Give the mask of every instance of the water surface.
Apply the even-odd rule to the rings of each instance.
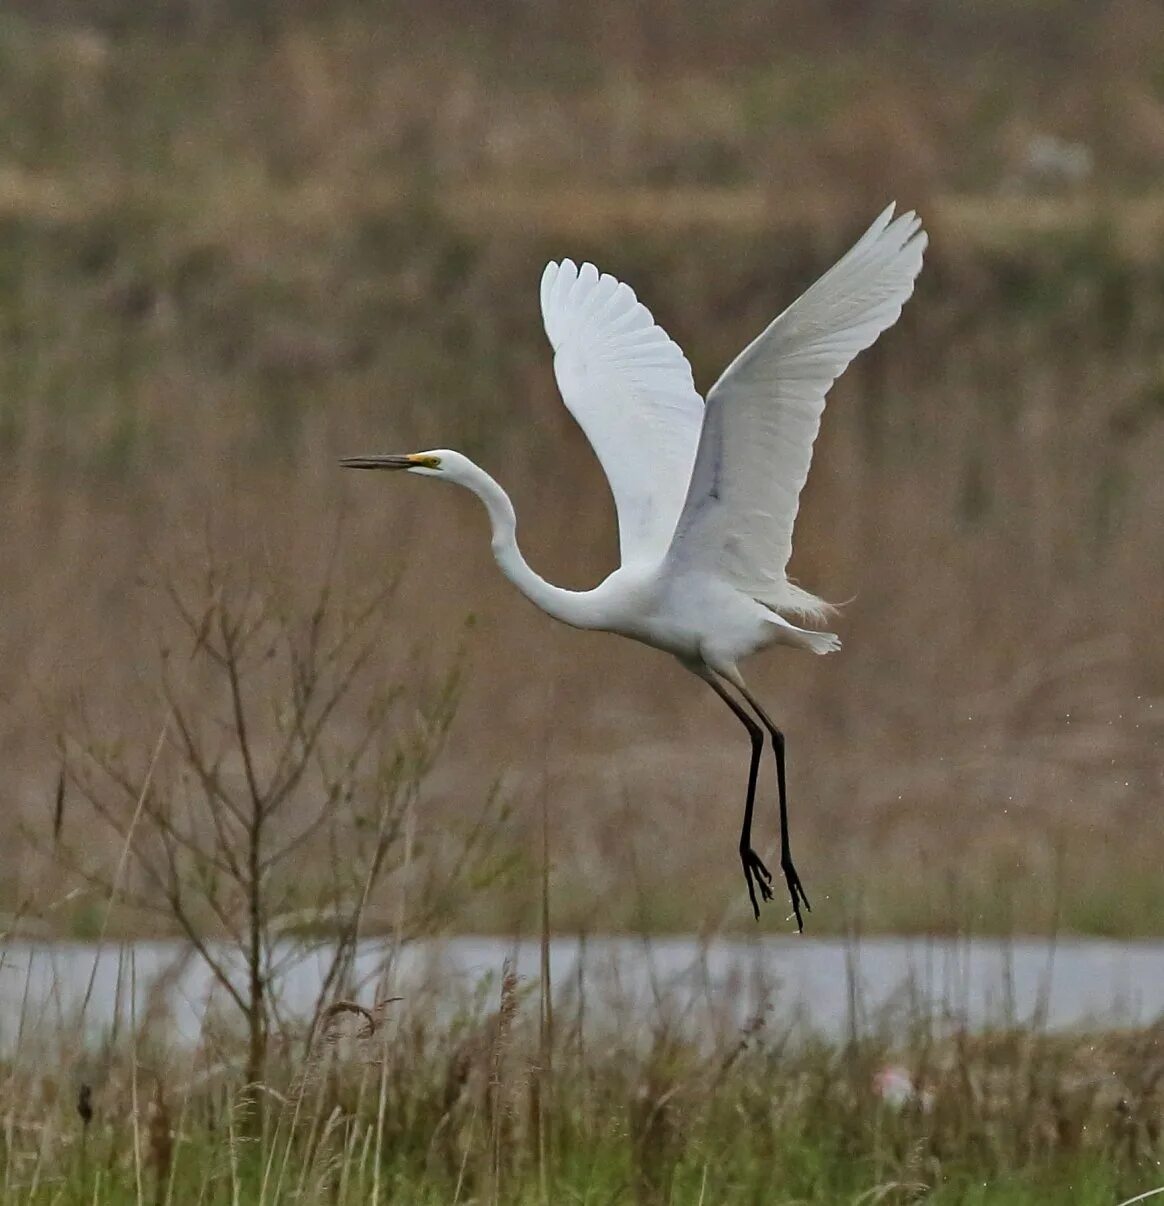
[[[552,977],[561,1010],[571,1010],[582,999],[588,1024],[631,1019],[646,1023],[665,1014],[698,1033],[740,1024],[764,1009],[770,1023],[834,1037],[931,1015],[980,1027],[1016,1020],[1045,1022],[1051,1028],[1142,1024],[1164,1015],[1164,943],[1091,940],[1015,941],[873,938],[852,944],[838,939],[771,938],[698,940],[692,938],[557,938],[551,942]],[[178,1041],[195,1042],[209,1010],[229,1017],[229,1001],[203,961],[182,943],[148,941],[125,944],[11,942],[0,953],[0,1044],[50,1039],[64,1031],[95,1038],[161,1007],[171,1015],[170,1031]],[[360,944],[349,994],[368,1004],[390,993],[452,1010],[474,999],[490,1001],[505,959],[511,959],[520,978],[537,984],[539,944],[482,936],[408,944],[399,952],[380,939]],[[273,952],[276,990],[282,1015],[291,1020],[309,1017],[327,964],[327,950],[304,953],[289,944]],[[236,983],[244,983],[236,960],[230,964]]]

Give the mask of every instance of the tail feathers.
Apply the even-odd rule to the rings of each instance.
[[[841,647],[841,642],[838,636],[832,633],[797,629],[796,632],[800,642],[805,647],[820,656],[838,651]]]
[[[841,642],[838,636],[833,633],[802,629],[793,625],[778,614],[773,614],[769,620],[779,631],[775,638],[777,642],[799,648],[807,649],[819,655],[831,653],[840,649]]]

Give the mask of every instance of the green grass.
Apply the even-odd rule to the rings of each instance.
[[[746,1034],[697,1050],[659,1020],[634,1045],[630,1021],[581,1045],[569,1019],[552,1050],[509,996],[498,1015],[477,1014],[443,1030],[412,1011],[364,1038],[331,1035],[311,1059],[272,1059],[265,1090],[254,1096],[227,1070],[199,1077],[197,1067],[145,1045],[104,1054],[87,1128],[76,1112],[77,1080],[14,1063],[0,1070],[4,1096],[0,1157],[5,1203],[126,1203],[391,1202],[820,1204],[923,1202],[938,1206],[1108,1206],[1161,1184],[1161,1099],[1146,1065],[1160,1065],[1160,1033],[1067,1039],[1021,1033],[896,1045],[870,1040],[846,1048],[792,1043],[755,1023]],[[929,1104],[886,1105],[871,1090],[873,1072],[887,1060],[901,1061],[927,1088]]]
[[[777,1155],[739,1150],[743,1146],[716,1132],[698,1136],[680,1162],[669,1169],[663,1190],[636,1184],[633,1152],[616,1136],[601,1137],[575,1151],[543,1184],[534,1167],[508,1171],[501,1196],[491,1199],[473,1178],[467,1187],[450,1174],[433,1178],[420,1160],[406,1162],[390,1153],[378,1178],[363,1155],[372,1138],[362,1127],[341,1124],[335,1141],[345,1145],[330,1162],[304,1167],[298,1161],[311,1155],[294,1149],[286,1154],[287,1164],[267,1168],[264,1150],[241,1139],[224,1141],[213,1134],[192,1136],[179,1145],[171,1175],[165,1180],[162,1201],[208,1203],[249,1203],[293,1201],[346,1203],[405,1202],[421,1205],[494,1200],[514,1204],[557,1202],[610,1203],[641,1202],[746,1204],[764,1202],[777,1206],[923,1202],[936,1206],[1110,1206],[1122,1199],[1121,1178],[1102,1157],[1083,1158],[991,1178],[972,1168],[946,1170],[942,1183],[932,1186],[921,1171],[905,1170],[906,1180],[870,1181],[867,1160],[837,1151],[829,1144],[792,1143]],[[89,1203],[96,1199],[106,1206],[157,1200],[156,1179],[148,1169],[142,1176],[143,1194],[134,1170],[126,1167],[49,1178],[39,1192],[17,1193],[8,1200],[26,1203]],[[1151,1183],[1128,1176],[1123,1184]]]

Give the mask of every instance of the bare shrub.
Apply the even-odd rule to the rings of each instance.
[[[326,969],[307,1033],[311,1034],[335,996],[350,988],[356,946],[364,931],[393,928],[398,938],[430,928],[443,916],[450,885],[485,866],[484,820],[492,815],[496,793],[487,793],[476,821],[423,854],[414,831],[414,804],[445,743],[461,687],[460,654],[429,689],[413,687],[399,669],[388,671],[380,654],[392,616],[390,589],[345,607],[336,601],[329,576],[303,610],[251,576],[234,573],[211,561],[193,586],[169,576],[161,582],[176,619],[177,640],[162,647],[155,674],[161,732],[153,751],[98,734],[80,711],[80,724],[62,740],[66,781],[121,845],[117,863],[100,849],[59,846],[66,861],[115,906],[145,912],[191,944],[246,1025],[248,1083],[261,1082],[272,1033],[288,1027],[273,985],[282,970],[311,952],[324,952]]]

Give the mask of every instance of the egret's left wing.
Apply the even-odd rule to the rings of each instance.
[[[546,265],[539,290],[545,330],[555,352],[554,371],[565,404],[586,435],[606,473],[616,504],[622,563],[660,560],[670,544],[692,473],[704,407],[694,385],[689,362],[628,286],[584,263],[579,270],[569,259]]]
[[[855,357],[897,320],[921,267],[926,236],[912,211],[894,219],[891,204],[847,253],[735,358],[709,393],[695,470],[668,558],[673,569],[696,567],[716,574],[770,606],[812,612],[820,602],[787,583],[784,571],[791,552],[793,526],[829,387]]]

